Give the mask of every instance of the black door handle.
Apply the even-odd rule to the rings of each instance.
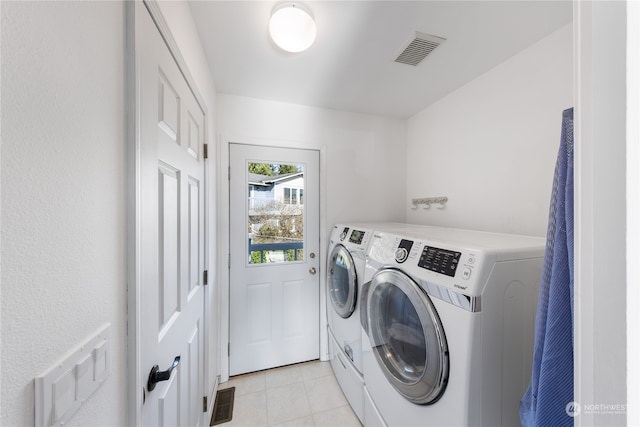
[[[180,356],[176,356],[171,366],[167,370],[163,371],[159,371],[158,365],[154,365],[150,372],[147,384],[147,388],[149,392],[153,390],[158,382],[168,380],[171,376],[172,371],[179,365],[180,361]]]

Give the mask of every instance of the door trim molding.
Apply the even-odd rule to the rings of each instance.
[[[129,425],[141,425],[144,394],[143,368],[141,364],[141,354],[140,335],[142,306],[141,295],[140,262],[140,237],[141,233],[140,202],[140,116],[139,56],[137,49],[137,23],[142,14],[149,13],[178,67],[204,116],[203,143],[208,144],[208,110],[174,38],[156,0],[125,1],[125,91],[127,158],[127,330],[128,337],[127,342],[128,379],[127,390],[127,417]],[[209,227],[207,215],[209,203],[209,199],[206,194],[207,189],[208,163],[205,159],[204,236],[204,269],[208,270],[208,231]],[[206,361],[208,356],[208,307],[209,300],[205,291],[204,304],[205,323],[203,335],[205,355],[203,393],[209,393],[207,381],[209,375]],[[213,398],[211,403],[207,416],[213,407]]]

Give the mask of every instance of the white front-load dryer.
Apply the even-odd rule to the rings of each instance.
[[[477,425],[506,426],[519,425],[518,406],[529,380],[532,358],[535,309],[544,252],[544,239],[539,238],[420,226],[398,233],[376,232],[370,246],[365,274],[368,284],[363,291],[361,315],[363,328],[363,373],[365,384],[365,426],[458,426]]]
[[[361,303],[359,290],[364,272],[366,255],[374,230],[365,224],[336,224],[331,232],[328,250],[326,286],[329,353],[330,362],[337,380],[354,412],[362,422],[364,418],[361,331],[359,309]]]

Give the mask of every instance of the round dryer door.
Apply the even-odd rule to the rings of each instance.
[[[348,250],[343,246],[338,243],[333,249],[328,260],[327,276],[327,283],[328,291],[332,305],[337,314],[343,318],[348,318],[353,314],[356,304],[357,286],[357,282],[355,266],[352,258]]]
[[[398,392],[411,402],[418,404],[434,404],[442,395],[446,387],[449,371],[449,359],[447,342],[440,319],[433,304],[428,296],[409,276],[395,269],[382,269],[377,272],[372,279],[369,291],[367,306],[370,339],[376,359],[387,379]]]

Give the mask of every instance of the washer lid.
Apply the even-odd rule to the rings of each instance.
[[[395,269],[387,268],[378,271],[372,278],[367,301],[368,331],[374,354],[380,367],[390,384],[402,395],[411,402],[418,404],[431,404],[437,401],[444,392],[448,381],[449,369],[449,355],[447,341],[440,319],[432,302],[428,296],[409,276]]]
[[[328,260],[327,277],[327,287],[332,305],[337,314],[343,318],[347,318],[351,316],[355,310],[357,293],[357,278],[355,265],[352,257],[347,249],[342,244],[337,244],[333,249]]]

